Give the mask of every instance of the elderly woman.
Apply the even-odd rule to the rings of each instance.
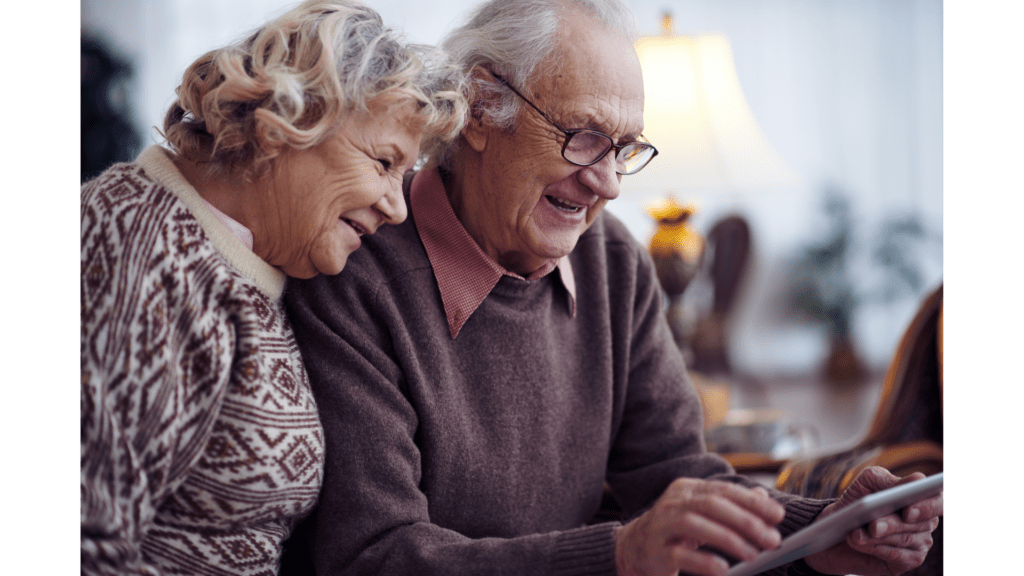
[[[363,235],[404,220],[406,211],[401,189],[403,175],[427,150],[459,132],[466,112],[464,80],[433,51],[403,45],[372,10],[352,0],[308,1],[239,42],[204,55],[188,69],[164,124],[167,147],[150,147],[131,164],[116,165],[82,187],[81,379],[82,574],[276,574],[283,540],[316,503],[323,472],[323,433],[303,365],[280,302],[286,278],[340,273]]]

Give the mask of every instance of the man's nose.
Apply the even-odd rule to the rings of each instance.
[[[580,169],[579,178],[580,183],[592,190],[599,197],[610,201],[618,197],[620,190],[619,184],[622,176],[616,173],[616,152],[613,148],[601,160],[594,164]]]

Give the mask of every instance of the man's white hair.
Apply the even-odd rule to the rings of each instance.
[[[466,23],[449,33],[440,45],[468,75],[477,65],[498,74],[521,90],[537,75],[556,72],[557,60],[547,60],[545,70],[537,70],[554,49],[560,20],[568,9],[577,8],[591,15],[611,33],[622,35],[632,43],[638,36],[634,18],[630,9],[620,0],[489,0],[475,9]],[[517,97],[488,78],[474,77],[472,81],[470,114],[482,114],[486,123],[508,129],[512,127],[521,105]],[[436,149],[435,161],[441,166],[449,168],[458,145],[457,139]]]

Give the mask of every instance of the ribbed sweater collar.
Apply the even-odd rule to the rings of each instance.
[[[286,277],[284,273],[267,263],[244,245],[218,218],[195,189],[184,177],[171,160],[163,147],[153,145],[143,150],[135,162],[148,176],[171,192],[186,205],[193,216],[202,227],[214,246],[234,268],[252,280],[265,293],[275,301],[280,300],[284,289]]]

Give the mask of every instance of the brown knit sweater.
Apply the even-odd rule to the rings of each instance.
[[[323,434],[298,350],[279,301],[285,277],[248,250],[212,214],[159,147],[146,149],[135,163],[116,165],[82,187],[81,382],[81,570],[83,574],[275,575],[278,571],[282,543],[296,522],[314,506],[322,478]]]
[[[676,476],[720,477],[743,483],[720,457],[705,453],[698,400],[663,316],[661,296],[649,257],[618,220],[603,214],[580,239],[570,258],[577,285],[577,316],[571,317],[565,290],[556,273],[532,281],[503,277],[455,338],[451,339],[431,265],[419,240],[414,213],[404,224],[379,230],[349,260],[344,275],[289,282],[284,298],[321,412],[327,443],[326,477],[318,511],[310,521],[312,549],[318,574],[372,574],[415,575],[506,574],[553,575],[614,574],[614,523],[587,524],[599,507],[606,480],[628,515],[648,508]],[[808,523],[826,503],[781,496],[789,513],[780,528],[784,535]]]

